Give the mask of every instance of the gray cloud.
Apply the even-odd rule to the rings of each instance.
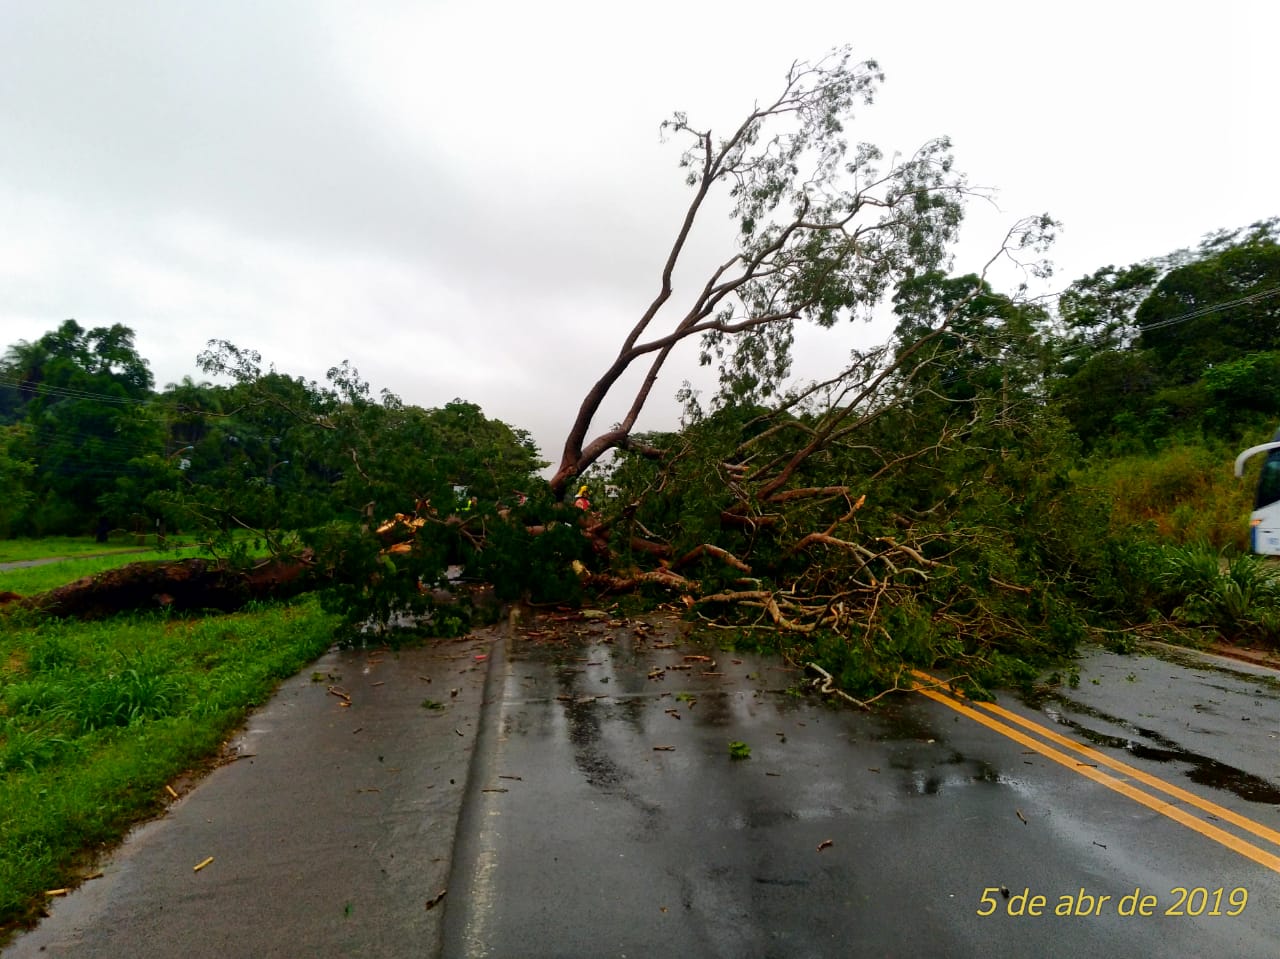
[[[580,397],[657,288],[657,274],[688,196],[675,166],[679,145],[658,143],[657,123],[677,107],[718,130],[774,89],[784,66],[848,38],[884,65],[889,77],[878,104],[860,115],[852,136],[909,152],[930,136],[949,133],[975,183],[1001,187],[1000,208],[974,207],[956,268],[979,266],[1013,218],[1046,208],[1068,224],[1057,252],[1061,283],[1110,262],[1128,262],[1194,242],[1201,233],[1280,212],[1280,189],[1258,171],[1278,146],[1270,117],[1269,41],[1280,15],[1255,4],[1224,2],[1209,16],[1086,3],[1046,10],[1013,3],[916,4],[909,23],[891,9],[806,0],[782,17],[766,2],[694,5],[660,0],[637,9],[567,1],[548,5],[393,2],[359,5],[317,0],[129,5],[10,0],[0,17],[0,345],[36,337],[71,315],[88,325],[131,325],[161,384],[195,372],[194,356],[211,336],[259,349],[283,370],[313,378],[344,358],[409,401],[433,406],[460,395],[533,432],[552,458]],[[678,382],[699,372],[688,355],[660,383],[649,425],[671,425]],[[805,356],[835,358],[872,332],[860,327],[804,341]],[[725,254],[726,224],[713,219],[690,251],[704,265]]]

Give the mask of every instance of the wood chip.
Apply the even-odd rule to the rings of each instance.
[[[672,745],[664,745],[662,746],[654,746],[653,749],[655,751],[674,751],[676,747]]]
[[[1015,809],[1016,814],[1018,818],[1022,821],[1024,825],[1029,823],[1028,821],[1021,811],[1022,810]]]
[[[434,896],[426,901],[425,907],[428,911],[432,909],[441,902],[446,895],[447,889],[443,889]]]
[[[834,841],[830,839],[826,839],[819,843],[817,847],[817,851],[820,852],[834,845]]]

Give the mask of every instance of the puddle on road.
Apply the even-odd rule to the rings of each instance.
[[[1276,697],[1280,692],[1280,677],[1258,672],[1249,671],[1219,662],[1205,660],[1195,655],[1170,646],[1161,645],[1157,647],[1143,650],[1142,655],[1169,662],[1188,669],[1198,674],[1205,673],[1214,673],[1244,683],[1255,685],[1254,695]],[[1231,692],[1238,692],[1238,690],[1206,683],[1212,687]]]
[[[1198,753],[1185,749],[1178,743],[1152,730],[1058,694],[1050,694],[1027,704],[1040,709],[1053,721],[1074,731],[1083,739],[1095,745],[1122,750],[1137,758],[1166,763],[1182,763],[1189,766],[1184,775],[1195,783],[1230,792],[1247,801],[1280,806],[1280,789],[1270,781]],[[1080,714],[1133,732],[1137,739],[1103,733],[1067,716],[1066,712]],[[1062,709],[1045,705],[1050,700],[1056,702]]]
[[[763,717],[772,736],[788,741],[771,723],[794,713],[801,726],[829,713],[850,743],[879,744],[889,755],[875,764],[883,767],[884,786],[900,797],[935,797],[955,790],[997,786],[1026,790],[1026,782],[948,746],[947,728],[934,723],[909,700],[881,703],[870,714],[853,713],[829,701],[806,694],[791,696],[802,674],[771,663],[766,657],[711,649],[661,628],[640,637],[629,625],[609,630],[597,626],[547,635],[532,642],[519,639],[511,645],[512,679],[506,694],[515,704],[523,688],[554,690],[554,701],[541,700],[542,710],[505,725],[506,734],[550,736],[564,742],[577,772],[590,787],[635,803],[644,791],[631,767],[612,758],[619,742],[652,741],[665,720],[657,714],[678,712],[684,726],[726,728],[758,726]],[[736,820],[720,824],[737,829],[765,828],[787,822],[826,819],[845,811],[839,802],[824,799],[783,812],[771,805],[738,811]],[[694,659],[708,654],[718,662],[709,665]],[[655,677],[658,667],[665,667],[665,674]]]

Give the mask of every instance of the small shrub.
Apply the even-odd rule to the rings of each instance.
[[[79,661],[79,656],[72,645],[60,637],[52,636],[43,638],[31,646],[27,659],[28,670],[35,673],[48,673],[76,665]]]
[[[1280,637],[1280,569],[1266,559],[1243,553],[1226,560],[1204,543],[1192,546],[1170,547],[1161,552],[1162,565],[1156,576],[1162,604],[1174,619],[1192,626],[1209,627],[1231,639],[1263,639],[1273,642]]]
[[[0,729],[0,774],[22,770],[34,772],[59,759],[71,746],[68,740],[39,729],[23,729],[13,724]]]
[[[183,699],[180,686],[173,679],[155,672],[133,668],[128,668],[89,683],[75,699],[64,704],[59,711],[71,717],[78,730],[83,733],[114,726],[128,726],[140,721],[165,717],[174,712]]]

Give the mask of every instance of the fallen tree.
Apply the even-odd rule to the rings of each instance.
[[[874,63],[853,64],[846,49],[817,62],[792,65],[776,98],[754,108],[722,139],[677,113],[665,129],[692,144],[682,157],[693,193],[661,271],[657,293],[583,399],[550,484],[495,484],[483,501],[460,503],[459,478],[439,466],[451,446],[432,436],[426,419],[387,395],[378,404],[348,366],[330,371],[330,390],[263,373],[256,357],[220,343],[204,357],[205,369],[237,376],[247,408],[261,411],[262,432],[297,446],[287,462],[311,461],[311,513],[280,496],[271,471],[242,484],[246,504],[279,528],[287,518],[313,552],[312,572],[349,623],[385,623],[430,605],[429,589],[451,561],[494,584],[502,599],[573,600],[585,589],[655,591],[715,624],[802,641],[844,687],[861,691],[890,688],[902,663],[958,662],[972,675],[1007,673],[1031,655],[1070,649],[1085,621],[1073,602],[1085,578],[1100,573],[1095,503],[1069,483],[1070,442],[1039,394],[1037,308],[991,291],[982,276],[947,277],[945,269],[968,189],[943,138],[885,166],[878,148],[844,139],[854,106],[871,101],[881,77]],[[852,355],[842,369],[811,383],[787,388],[795,323],[829,326],[867,316],[892,293],[900,323],[890,343]],[[686,389],[686,429],[666,436],[635,435],[635,425],[672,351],[696,337],[704,363],[718,363],[719,389],[706,411]],[[675,297],[673,275],[715,190],[728,193],[738,245],[662,326]],[[595,417],[629,369],[649,364],[621,422],[592,436]],[[1018,223],[999,252],[1014,257],[1042,250],[1055,225],[1045,216]],[[563,495],[579,476],[619,491],[590,511],[568,507]],[[266,526],[234,515],[240,504],[217,488],[196,504],[221,525]],[[173,594],[151,581],[139,595]],[[465,429],[452,442],[467,442],[478,430]]]
[[[255,600],[286,598],[321,585],[309,556],[271,559],[243,569],[212,559],[189,559],[132,563],[26,598],[12,593],[4,605],[57,616],[98,618],[129,610],[166,609],[177,611],[200,610],[234,611]]]

